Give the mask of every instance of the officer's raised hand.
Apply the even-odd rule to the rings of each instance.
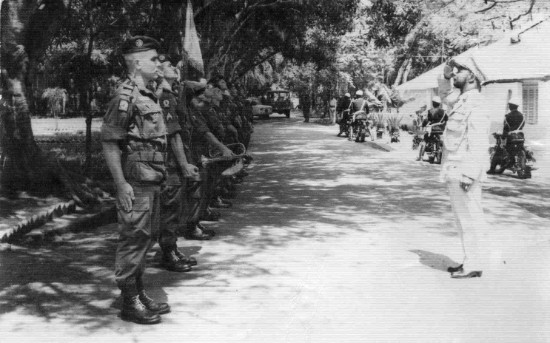
[[[126,212],[130,212],[132,210],[133,206],[133,202],[135,198],[132,186],[126,182],[120,184],[117,184],[116,189],[117,187],[117,199],[118,203]]]

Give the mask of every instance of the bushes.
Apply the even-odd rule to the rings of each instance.
[[[56,88],[46,88],[42,94],[41,98],[47,102],[48,116],[56,118],[61,114],[65,115],[65,107],[68,101],[68,94],[66,90],[62,88],[54,87]]]
[[[68,170],[78,174],[87,175],[96,180],[110,180],[110,175],[103,156],[99,132],[92,132],[91,160],[88,168],[86,168],[85,147],[85,136],[81,134],[57,134],[54,136],[36,136],[35,139],[40,148],[47,154],[59,160],[62,165]]]

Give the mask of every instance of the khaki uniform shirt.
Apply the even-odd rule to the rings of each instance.
[[[131,183],[161,183],[165,178],[165,155],[167,144],[166,136],[167,130],[162,110],[155,95],[147,89],[138,87],[132,80],[125,80],[116,91],[113,99],[109,102],[108,107],[101,130],[101,140],[118,142],[122,152],[122,166],[125,178]]]
[[[459,96],[458,100],[449,113],[446,127],[442,137],[443,141],[443,153],[441,175],[440,175],[443,182],[450,176],[459,176],[464,175],[478,181],[485,179],[489,164],[489,136],[490,120],[488,107],[484,105],[482,94],[476,90],[471,90]]]

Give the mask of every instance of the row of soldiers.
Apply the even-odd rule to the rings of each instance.
[[[150,37],[137,36],[127,40],[121,48],[127,70],[127,77],[118,88],[106,111],[101,136],[105,158],[117,189],[116,201],[120,234],[115,258],[115,280],[122,293],[121,319],[142,324],[155,324],[161,321],[160,315],[171,311],[168,303],[160,303],[149,297],[145,291],[143,278],[147,252],[158,241],[161,251],[161,265],[168,270],[176,272],[189,272],[197,263],[196,258],[184,255],[177,247],[177,236],[195,240],[209,240],[216,234],[202,225],[200,220],[217,220],[220,214],[211,207],[228,207],[232,204],[223,198],[234,195],[235,187],[247,174],[243,167],[252,160],[245,152],[253,132],[251,111],[247,111],[236,90],[221,77],[215,77],[208,83],[192,81],[179,82],[176,61],[169,55],[159,54],[159,43]]]

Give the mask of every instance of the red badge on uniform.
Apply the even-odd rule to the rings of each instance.
[[[121,111],[126,112],[128,109],[128,101],[121,99],[119,102],[119,109],[118,107],[119,111]]]
[[[164,108],[169,108],[170,106],[170,101],[168,100],[164,100],[163,103]]]

